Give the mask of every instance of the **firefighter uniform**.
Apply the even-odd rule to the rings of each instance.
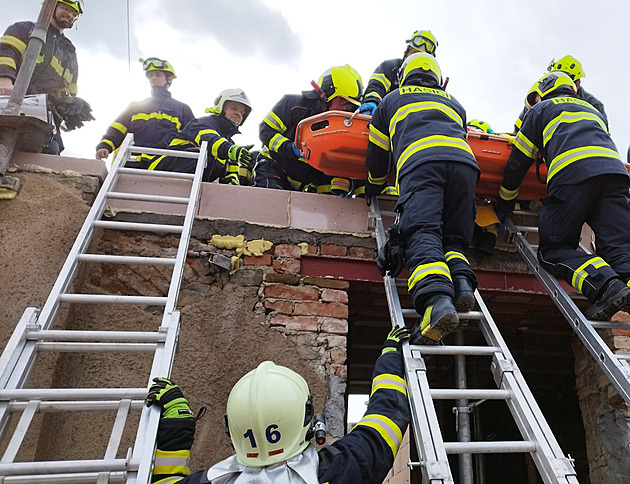
[[[110,153],[116,150],[128,133],[134,133],[134,144],[143,147],[162,148],[166,147],[173,137],[195,118],[191,109],[188,105],[173,99],[167,87],[153,86],[151,96],[143,101],[131,103],[108,128],[103,138],[95,149],[107,149]]]
[[[210,182],[219,179],[220,183],[239,184],[239,167],[237,163],[229,160],[228,155],[228,149],[233,145],[232,136],[240,133],[238,127],[223,115],[211,115],[195,119],[185,126],[183,130],[175,135],[167,149],[198,152],[203,141],[208,141],[208,163],[203,176],[203,181]],[[150,157],[140,161],[138,168],[145,168],[149,170],[194,173],[197,163],[196,159],[162,155]]]
[[[478,282],[465,256],[465,250],[471,242],[475,215],[474,191],[479,172],[473,153],[466,140],[466,126],[465,111],[455,98],[441,89],[411,85],[405,85],[387,96],[378,106],[372,118],[366,162],[369,184],[384,185],[388,174],[390,152],[396,166],[397,185],[400,196],[396,209],[400,216],[399,226],[404,252],[405,264],[409,272],[408,289],[414,301],[414,307],[421,313],[428,297],[437,294],[444,294],[454,298],[453,277],[465,277],[475,288]]]
[[[364,94],[363,103],[373,102],[378,105],[389,92],[396,90],[399,86],[397,75],[400,68],[403,62],[402,58],[384,60],[375,70],[369,80]]]
[[[292,148],[298,123],[304,119],[322,113],[322,103],[318,94],[314,91],[306,91],[299,95],[285,95],[266,116],[260,124],[259,135],[263,147],[258,157],[255,169],[253,186],[289,190],[301,190],[308,184],[317,180],[321,172],[309,166],[303,157],[296,157]]]
[[[402,356],[399,351],[390,351],[383,354],[377,359],[373,374],[371,394],[366,412],[363,418],[346,436],[315,453],[311,445],[301,454],[312,454],[314,458],[308,464],[315,469],[306,469],[300,475],[309,474],[317,477],[318,483],[345,484],[381,483],[391,468],[404,433],[409,423],[410,415]],[[239,465],[228,475],[215,479],[219,469],[226,469],[225,461],[207,470],[190,474],[188,462],[194,434],[195,419],[162,418],[158,429],[156,459],[152,482],[162,484],[206,484],[214,482],[233,482],[229,479],[238,477],[240,482],[263,482],[252,479],[248,480],[243,466]]]
[[[78,63],[74,45],[67,37],[51,24],[47,30],[46,41],[41,50],[26,94],[47,94],[53,96],[77,96]],[[21,21],[8,26],[0,40],[0,77],[7,77],[15,81],[23,59],[31,33],[35,25],[32,21]],[[55,129],[52,136],[43,152],[51,154],[58,154],[64,149],[63,142],[58,130],[62,120],[59,116],[55,115]]]
[[[630,212],[628,192],[629,178],[614,143],[609,134],[604,114],[585,101],[571,96],[556,96],[535,104],[526,114],[506,166],[500,190],[496,211],[506,213],[513,210],[519,187],[528,169],[540,154],[547,166],[547,195],[539,214],[539,244],[538,257],[541,264],[550,273],[566,281],[594,303],[609,281],[619,275],[626,283],[630,278]],[[597,256],[577,251],[582,226],[586,221],[597,236]]]

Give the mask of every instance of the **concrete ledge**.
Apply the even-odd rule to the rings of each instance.
[[[70,170],[89,176],[93,176],[98,177],[102,182],[108,174],[104,161],[93,159],[82,159],[37,153],[15,152],[10,160],[20,168],[26,165],[36,165],[51,169],[58,172]]]

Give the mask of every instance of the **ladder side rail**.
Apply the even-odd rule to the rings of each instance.
[[[79,484],[94,483],[98,484],[98,476],[102,473],[90,473],[61,474],[49,475],[8,476],[3,478],[0,484]],[[127,472],[117,472],[108,472],[108,484],[125,484]]]
[[[130,145],[133,141],[133,135],[129,134],[125,138],[108,174],[83,224],[49,296],[40,313],[38,321],[42,329],[48,329],[53,323],[54,318],[59,309],[58,295],[66,292],[78,267],[78,255],[86,252],[94,233],[93,222],[100,218],[106,208],[107,194],[113,187],[119,178],[118,169],[128,156]]]
[[[418,450],[423,461],[422,470],[424,480],[433,484],[453,484],[454,480],[452,476],[445,448],[426,373],[426,366],[419,348],[415,345],[413,353],[408,342],[403,342],[402,349],[408,392],[408,396],[412,418],[411,422]],[[385,276],[383,279],[391,322],[395,326],[405,326],[395,279]],[[385,232],[377,198],[371,196],[370,215],[374,221],[377,246],[379,250],[385,243]]]
[[[160,418],[160,410],[156,406],[148,407],[144,406],[142,410],[134,445],[132,458],[140,463],[137,474],[129,474],[127,484],[146,484],[150,482],[156,445],[157,430]],[[158,346],[152,366],[148,385],[151,385],[152,378],[160,376],[170,377],[179,336],[180,322],[180,311],[175,311],[170,314],[167,324],[162,328],[166,333],[166,341]]]
[[[167,303],[165,309],[163,324],[168,321],[167,313],[174,311],[177,303],[190,239],[195,217],[197,213],[201,188],[203,173],[207,163],[207,141],[203,141],[201,146],[195,172],[195,177],[192,183],[189,200],[184,219],[182,231],[171,278],[171,282],[167,297]]]
[[[513,223],[507,222],[507,229],[514,238],[514,242],[520,254],[543,286],[579,338],[624,400],[630,406],[630,367],[627,361],[618,359],[602,339],[582,313],[568,296],[558,281],[540,266],[536,255],[522,233],[517,231]]]
[[[543,480],[548,484],[559,483],[578,483],[576,473],[570,461],[566,458],[536,401],[478,290],[475,290],[475,297],[484,316],[480,322],[480,328],[488,344],[501,348],[501,352],[497,352],[493,358],[492,366],[494,378],[499,388],[508,389],[513,396],[505,401],[524,439],[536,442],[536,451],[530,454],[533,459]]]

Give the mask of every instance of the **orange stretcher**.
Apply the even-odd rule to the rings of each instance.
[[[309,164],[327,175],[347,178],[366,179],[365,159],[369,134],[368,126],[371,116],[338,111],[329,111],[303,120],[298,125],[296,132],[296,143],[303,152]],[[477,195],[497,196],[502,178],[503,171],[511,150],[513,137],[506,135],[496,135],[468,130],[468,141],[480,167],[481,173],[476,190]],[[519,199],[536,200],[546,196],[546,186],[537,179],[536,166],[534,162],[522,183],[519,192]],[[542,180],[546,180],[546,166],[540,163],[539,174]]]

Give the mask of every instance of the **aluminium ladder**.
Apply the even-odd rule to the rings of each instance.
[[[475,291],[475,298],[480,310],[460,314],[460,320],[478,321],[480,329],[488,346],[465,346],[461,344],[448,346],[403,345],[403,353],[412,419],[412,427],[421,463],[408,463],[412,467],[420,466],[424,482],[434,484],[454,484],[447,454],[459,454],[461,484],[473,482],[471,454],[502,453],[529,453],[544,483],[578,484],[578,480],[570,459],[564,456],[555,438],[478,291]],[[472,442],[466,428],[459,435],[460,442],[444,442],[435,408],[433,404],[434,399],[456,400],[458,408],[469,406],[469,400],[505,400],[524,441],[484,441]],[[457,359],[458,389],[430,389],[423,355],[454,355]],[[464,356],[492,356],[491,370],[498,389],[465,389],[465,374],[462,378]],[[386,276],[384,282],[392,326],[405,326],[405,316],[417,320],[419,316],[414,309],[401,309],[396,282],[393,278]],[[387,239],[377,198],[371,197],[369,218],[373,219],[377,244],[379,250]],[[464,343],[461,331],[456,334],[459,343]]]
[[[111,482],[148,483],[152,472],[155,439],[160,413],[156,407],[147,408],[144,404],[147,388],[81,388],[27,389],[26,385],[35,365],[37,355],[42,352],[131,353],[145,352],[154,355],[148,382],[155,376],[170,376],[179,332],[179,313],[176,306],[193,223],[197,209],[203,172],[207,162],[206,141],[202,145],[199,153],[155,149],[134,146],[131,133],[125,139],[93,204],[43,308],[39,311],[35,308],[26,308],[0,359],[0,436],[6,437],[10,414],[21,411],[21,416],[0,461],[0,483],[55,483],[94,482],[101,484]],[[104,411],[116,411],[116,417],[103,459],[29,462],[14,462],[35,413],[42,412]],[[165,297],[121,295],[76,294],[69,292],[81,262],[172,266],[169,290]],[[160,325],[156,332],[59,330],[53,328],[62,303],[144,304],[162,306],[163,311]],[[140,257],[86,253],[97,228],[130,231],[179,234],[179,244],[175,257]],[[122,222],[103,220],[107,202],[112,199],[158,202],[185,205],[183,225],[170,225]],[[126,175],[187,180],[191,182],[190,195],[184,198],[116,191],[116,184],[122,174]],[[126,162],[140,154],[172,155],[197,159],[196,172],[192,174],[153,171],[125,168]],[[125,458],[116,458],[130,410],[141,410],[134,447],[129,449]]]
[[[538,262],[536,247],[529,243],[524,234],[529,233],[537,233],[537,227],[516,225],[509,219],[506,224],[506,231],[522,257],[543,286],[579,338],[624,400],[626,405],[630,405],[630,366],[626,360],[630,359],[630,355],[618,355],[613,353],[595,329],[628,329],[628,323],[624,323],[589,321],[575,304],[569,295],[555,278],[543,269]],[[515,215],[530,215],[530,213],[519,211]],[[581,245],[582,250],[589,252],[585,247]]]

